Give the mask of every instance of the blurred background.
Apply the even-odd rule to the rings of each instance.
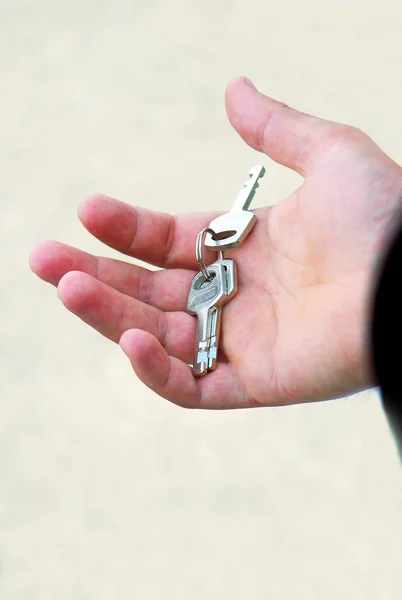
[[[6,600],[212,599],[399,599],[402,582],[402,472],[376,392],[320,404],[259,410],[220,412],[184,411],[155,396],[136,379],[123,352],[69,314],[57,299],[56,291],[29,273],[28,252],[40,239],[58,239],[101,255],[118,256],[88,235],[76,219],[76,205],[87,193],[100,192],[153,209],[174,212],[229,208],[251,165],[262,161],[268,171],[252,206],[270,205],[284,198],[299,182],[298,176],[260,156],[245,145],[227,123],[223,100],[226,84],[234,75],[247,75],[262,91],[303,111],[364,128],[396,161],[402,161],[402,36],[402,5],[400,0],[202,0],[58,0],[1,0],[0,7],[0,191],[2,266],[0,341],[0,598]]]

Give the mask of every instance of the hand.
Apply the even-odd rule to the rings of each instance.
[[[156,272],[112,259],[99,258],[57,242],[45,242],[33,250],[30,260],[33,271],[44,280],[58,286],[58,294],[66,308],[113,341],[119,342],[139,378],[159,395],[181,406],[205,408],[229,408],[284,404],[343,396],[371,385],[367,333],[371,284],[375,273],[375,264],[389,225],[402,197],[402,170],[361,131],[303,114],[260,94],[249,81],[238,77],[227,86],[226,105],[230,122],[249,145],[304,176],[303,185],[277,205],[257,210],[258,223],[245,242],[230,254],[238,263],[239,292],[224,308],[220,360],[216,371],[196,380],[187,364],[192,362],[196,319],[184,312],[191,280],[197,268],[194,249],[196,236],[217,214],[185,214],[174,217],[133,207],[103,196],[89,197],[79,208],[79,218],[90,233],[122,253],[165,268]],[[212,262],[217,255],[206,252],[206,262]]]

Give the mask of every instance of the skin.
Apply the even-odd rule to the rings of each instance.
[[[105,244],[129,256],[164,268],[156,272],[121,261],[97,257],[78,249],[53,241],[41,243],[30,254],[30,268],[42,279],[56,286],[65,307],[111,340],[119,343],[140,380],[162,397],[181,406],[215,409],[278,405],[334,398],[355,392],[373,385],[368,355],[368,327],[373,283],[376,279],[376,265],[402,197],[402,169],[358,129],[302,114],[259,93],[247,79],[240,77],[231,81],[226,90],[226,107],[229,121],[248,145],[304,176],[303,185],[276,206],[256,210],[257,224],[243,244],[225,255],[234,257],[238,266],[239,292],[224,308],[219,364],[216,371],[196,380],[187,364],[192,362],[196,320],[185,312],[190,281],[197,270],[194,247],[196,236],[218,213],[168,215],[138,208],[98,194],[87,198],[79,205],[78,216],[87,230]],[[214,261],[217,255],[205,251],[206,263]]]

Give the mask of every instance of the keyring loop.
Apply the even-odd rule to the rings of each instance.
[[[206,233],[210,233],[211,235],[215,235],[215,232],[211,228],[207,227],[200,231],[197,237],[196,242],[196,259],[201,272],[207,281],[211,281],[212,279],[207,270],[202,254],[202,246],[203,238]],[[220,249],[219,254],[219,258],[222,259],[224,258],[223,252]]]

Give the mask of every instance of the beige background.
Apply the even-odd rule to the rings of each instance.
[[[97,253],[114,254],[84,232],[75,215],[77,202],[89,192],[100,191],[136,204],[174,212],[229,207],[250,166],[262,159],[239,139],[227,123],[223,102],[224,86],[233,75],[246,74],[265,92],[302,110],[362,127],[396,160],[402,161],[402,3],[398,0],[245,0],[105,0],[1,0],[0,189],[2,264],[1,274],[0,517],[0,598],[5,600],[216,599],[399,599],[402,582],[402,472],[375,392],[335,402],[285,408],[220,413],[188,411],[171,406],[138,383],[120,349],[100,337],[63,309],[53,289],[36,279],[28,270],[28,251],[37,241],[53,237]],[[266,159],[267,173],[253,206],[277,202],[297,184],[298,177]]]

